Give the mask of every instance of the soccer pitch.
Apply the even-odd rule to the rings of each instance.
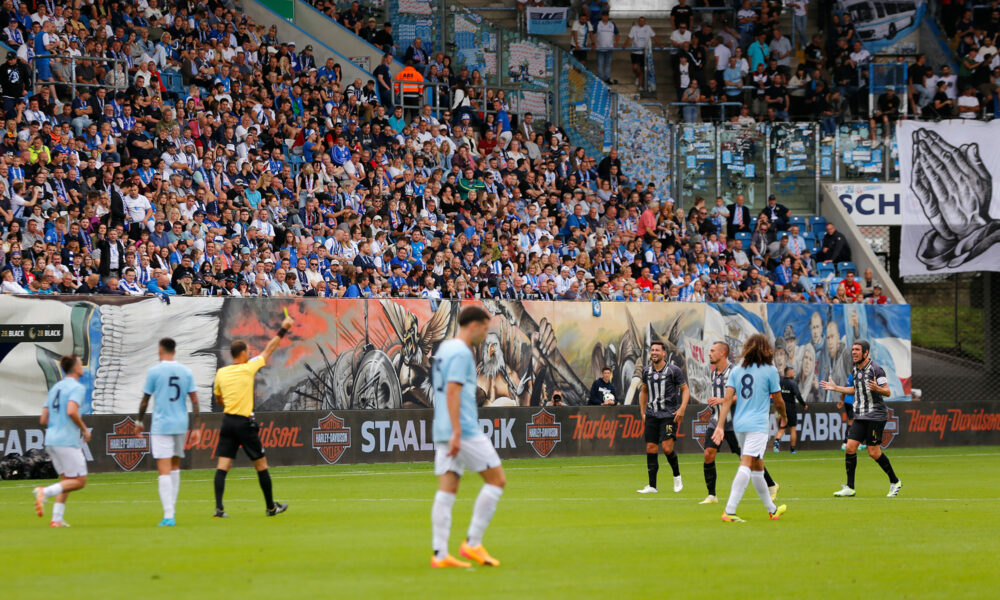
[[[661,454],[660,494],[642,497],[634,492],[646,483],[645,456],[505,461],[509,484],[485,540],[486,548],[503,563],[498,569],[431,570],[429,513],[436,483],[430,463],[272,468],[276,499],[291,503],[288,513],[267,519],[256,477],[250,468],[234,469],[226,483],[227,520],[213,520],[212,471],[184,471],[175,528],[157,528],[161,515],[154,472],[91,475],[86,489],[70,495],[66,517],[71,529],[49,529],[47,519],[34,516],[30,481],[0,482],[0,531],[3,537],[3,596],[11,598],[362,598],[612,598],[800,598],[865,596],[883,598],[996,598],[1000,587],[996,558],[1000,529],[994,513],[1000,493],[1000,448],[994,447],[888,450],[904,488],[899,498],[886,498],[887,478],[863,452],[859,457],[856,498],[832,498],[844,480],[843,453],[827,451],[768,454],[766,460],[789,511],[779,522],[770,522],[751,486],[738,511],[747,524],[721,523],[722,505],[697,505],[705,495],[700,455],[681,455],[685,489],[677,495],[670,490],[670,469]],[[481,478],[466,474],[455,508],[450,547],[454,555],[465,532]],[[737,465],[735,455],[719,455],[719,493],[723,502]]]

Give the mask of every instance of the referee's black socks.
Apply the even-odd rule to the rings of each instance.
[[[876,461],[883,470],[889,477],[890,483],[895,484],[899,481],[895,474],[892,466],[886,454],[882,453]]]
[[[764,478],[766,483],[769,488],[774,486],[776,485],[774,481],[770,475],[766,467],[764,469]]]
[[[675,451],[671,451],[670,453],[666,454],[667,459],[671,467],[672,471],[674,477],[680,476],[679,462],[678,457]]]
[[[658,457],[658,452],[646,453],[647,460],[648,482],[650,487],[655,488],[657,487]]]
[[[265,469],[257,472],[260,486],[264,495],[267,510],[269,510],[274,507],[274,503],[272,493],[272,481],[268,469]]]
[[[227,471],[217,469],[215,473],[214,484],[216,507],[218,511],[224,511],[222,501],[225,485],[225,480],[227,475]]]

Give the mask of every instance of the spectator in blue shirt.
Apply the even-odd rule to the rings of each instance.
[[[501,101],[499,99],[494,101],[494,109],[496,112],[496,127],[497,137],[503,148],[506,149],[510,143],[513,134],[511,126],[510,118]]]
[[[351,150],[345,144],[344,137],[340,136],[336,139],[336,143],[331,150],[331,158],[334,163],[339,166],[342,166],[351,159]]]

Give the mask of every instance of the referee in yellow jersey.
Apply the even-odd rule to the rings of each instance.
[[[213,394],[214,401],[225,408],[218,447],[218,463],[214,483],[216,503],[215,518],[227,518],[222,502],[227,474],[240,447],[250,459],[257,472],[260,486],[264,495],[268,516],[274,516],[287,510],[289,504],[275,503],[272,494],[272,484],[263,447],[258,434],[259,426],[254,419],[254,376],[266,363],[295,322],[287,315],[276,334],[268,343],[261,354],[250,359],[247,343],[239,339],[230,344],[233,363],[218,370],[215,378]]]

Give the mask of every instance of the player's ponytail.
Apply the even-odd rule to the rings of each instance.
[[[767,337],[759,333],[750,336],[743,345],[743,351],[741,357],[741,365],[745,368],[755,365],[761,366],[773,364],[774,352],[773,348]]]

